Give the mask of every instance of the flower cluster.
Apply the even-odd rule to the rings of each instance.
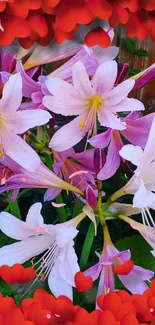
[[[110,234],[111,220],[126,222],[130,228],[140,233],[152,248],[151,254],[155,257],[155,224],[152,212],[155,208],[155,153],[153,149],[155,140],[155,113],[142,116],[145,108],[142,102],[132,97],[132,90],[144,87],[155,75],[155,64],[133,77],[127,78],[128,64],[120,65],[115,61],[119,49],[113,45],[105,49],[93,43],[90,48],[80,38],[76,41],[65,41],[62,45],[53,44],[53,48],[36,45],[28,51],[15,44],[12,48],[1,48],[0,75],[0,191],[4,208],[0,215],[0,229],[3,234],[5,242],[0,248],[0,277],[9,284],[19,285],[28,282],[32,282],[19,288],[23,296],[34,290],[35,286],[44,286],[44,281],[48,282],[49,289],[57,299],[41,290],[35,292],[34,298],[24,299],[19,308],[12,302],[6,302],[7,307],[2,315],[2,324],[11,325],[11,322],[28,325],[73,324],[85,325],[91,323],[98,325],[111,325],[143,324],[154,321],[154,281],[148,288],[148,282],[154,277],[154,270],[135,261],[130,250],[113,244]],[[90,314],[81,307],[73,305],[75,287],[79,293],[89,289],[95,280],[99,280],[96,295],[96,310]],[[94,237],[100,232],[100,245],[95,252],[99,261],[83,265],[79,261],[80,252],[76,250],[76,244],[81,234],[81,228],[85,242],[82,249],[81,259],[88,261]],[[21,215],[18,203],[21,195],[27,193],[28,189],[39,189],[40,199],[34,199],[26,210],[27,216]],[[122,164],[127,170],[127,174],[123,175],[123,185],[115,184],[117,191],[109,194],[105,185],[107,180],[114,176]],[[34,14],[43,5],[41,1],[23,2],[26,15],[24,19]],[[17,14],[19,8],[11,1],[6,4],[7,15]],[[116,277],[133,296],[123,291],[117,293]],[[44,213],[45,201],[51,201],[49,210],[54,217],[54,221]],[[70,2],[52,2],[43,3],[47,6],[55,6],[56,12],[62,5]],[[105,27],[102,32],[107,34],[111,44],[114,36],[113,30]],[[116,201],[126,195],[133,197],[132,204]],[[70,23],[74,23],[75,14],[70,15],[71,5],[67,18]],[[85,1],[80,4],[88,9],[92,2]],[[138,215],[142,223],[135,221],[133,216]],[[119,6],[127,6],[127,2],[119,1]],[[32,267],[24,268],[22,263],[27,263]],[[79,204],[78,208],[71,209],[74,203]],[[77,17],[82,18],[85,13],[78,15],[75,9]],[[67,199],[71,207],[66,207]],[[33,16],[32,21],[35,27],[35,20]],[[44,17],[42,11],[37,12]],[[96,1],[96,6],[102,3]],[[146,5],[141,3],[144,10]],[[87,231],[87,226],[92,223]]]
[[[0,33],[0,44],[6,46],[11,44],[16,37],[24,48],[30,48],[35,42],[46,47],[53,38],[58,44],[62,43],[65,39],[69,40],[73,39],[76,32],[80,25],[88,25],[97,18],[104,20],[109,20],[110,26],[115,27],[121,23],[125,28],[130,37],[136,36],[141,40],[145,39],[147,35],[150,35],[153,41],[155,40],[154,25],[155,27],[155,13],[154,15],[155,5],[153,0],[74,0],[74,4],[71,0],[36,0],[32,1],[28,0],[21,1],[15,0],[6,0],[0,2],[0,20],[1,24]],[[108,47],[110,44],[110,38],[107,32],[102,30],[99,26],[91,29],[85,36],[85,43],[89,46],[99,45],[102,47]]]

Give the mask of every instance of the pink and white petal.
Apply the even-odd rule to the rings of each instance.
[[[110,111],[108,107],[103,107],[103,109],[102,110],[98,112],[98,119],[101,125],[102,125],[115,130],[122,130],[126,129],[126,123],[124,122],[113,113],[111,109]],[[112,108],[113,110],[113,107]]]
[[[90,219],[93,223],[94,224],[95,232],[95,236],[97,233],[97,226],[96,221],[95,214],[92,208],[86,203],[83,208],[82,210]]]
[[[111,137],[111,141],[109,146],[108,148],[108,152],[107,156],[106,161],[103,167],[100,171],[97,176],[98,179],[103,180],[107,179],[113,176],[116,172],[120,165],[121,159],[119,153],[119,151],[123,144],[121,139],[117,131],[113,133]]]
[[[19,73],[15,73],[17,74],[12,75],[9,79],[4,86],[3,90],[3,94],[1,99],[0,102],[0,113],[5,116],[5,113],[10,114],[12,114],[16,112],[20,105],[22,100],[22,79]]]
[[[104,63],[103,63],[98,67],[96,72],[93,78],[92,79],[92,84],[96,91],[101,94],[103,95],[105,93],[111,91],[112,87],[113,88],[117,75],[117,63],[114,61],[109,61]]]
[[[118,276],[120,280],[129,291],[133,294],[138,294],[136,293],[142,294],[148,287],[146,283],[144,281],[144,277],[146,281],[152,278],[154,274],[155,273],[149,270],[146,270],[140,267],[136,266],[135,265],[133,269],[128,275],[124,275]],[[143,276],[142,274],[143,272]]]
[[[111,91],[104,95],[104,102],[105,106],[109,106],[116,105],[125,99],[134,86],[135,82],[134,80],[126,80],[111,90]]]
[[[1,231],[9,237],[18,240],[22,240],[31,236],[34,234],[29,228],[26,224],[26,223],[20,220],[14,216],[7,212],[1,212],[0,215],[0,227]]]
[[[115,59],[115,58],[118,54],[119,52],[119,48],[115,46],[111,46],[107,48],[104,48],[104,49],[98,46],[94,46],[93,49],[94,56],[95,56],[99,63],[100,64],[101,64],[107,61]]]
[[[71,100],[80,99],[78,92],[75,89],[71,84],[59,78],[55,77],[48,77],[46,81],[45,80],[45,84],[49,92],[56,97],[57,97],[57,99],[61,98],[62,101],[64,101],[69,104]],[[81,98],[82,100],[82,97]]]
[[[85,131],[80,128],[80,124],[81,122],[86,120],[87,114],[85,113],[77,117],[69,123],[62,127],[55,133],[50,142],[49,145],[52,149],[59,152],[59,151],[63,151],[68,149],[72,147],[79,142],[80,142],[87,132],[87,130],[85,130]]]
[[[86,110],[87,110],[86,102],[84,100],[74,99],[67,100],[67,102],[60,99],[61,97],[60,95],[59,98],[55,96],[45,95],[47,96],[44,96],[42,101],[43,105],[49,109],[51,111],[57,114],[61,114],[65,116],[69,116],[78,115],[82,113]]]
[[[72,300],[73,300],[73,297],[72,286],[63,279],[60,274],[59,270],[60,262],[62,262],[58,259],[57,259],[49,275],[48,280],[48,284],[51,291],[55,296],[56,298],[61,295],[64,295]]]
[[[22,167],[29,171],[33,172],[37,170],[39,167],[41,162],[39,157],[35,151],[19,136],[14,133],[15,132],[8,131],[8,133],[7,130],[1,134],[1,139],[4,150],[8,156]]]
[[[33,93],[41,90],[41,87],[39,83],[38,83],[28,76],[28,75],[25,71],[24,69],[21,61],[17,61],[16,67],[16,71],[20,73],[22,80],[22,93],[24,97],[28,97],[31,98],[31,94]]]
[[[83,63],[79,61],[73,66],[72,73],[73,83],[74,87],[79,94],[80,97],[85,98],[91,97],[93,95],[93,91],[89,77],[86,71],[86,69]]]
[[[125,119],[127,126],[127,127],[125,130],[121,131],[122,135],[130,142],[135,145],[139,146],[143,148],[145,147],[147,142],[149,133],[154,116],[155,118],[155,113],[153,113],[146,115],[142,117],[139,117],[139,114],[135,112],[129,114]],[[130,117],[131,115],[131,119]]]
[[[33,236],[23,240],[19,242],[14,243],[10,245],[5,246],[0,249],[0,266],[5,265],[13,266],[14,264],[18,263],[22,264],[27,261],[31,258],[40,254],[44,251],[52,244],[53,240],[52,236],[47,235],[44,235],[40,236]]]
[[[75,227],[71,226],[67,226],[66,224],[66,226],[63,224],[58,224],[56,225],[55,226],[55,234],[56,238],[55,240],[58,246],[62,248],[64,247],[77,236],[78,232],[78,231]]]
[[[26,224],[28,228],[36,231],[38,227],[42,226],[44,223],[44,222],[43,218],[41,214],[42,204],[40,202],[36,202],[38,203],[33,204],[30,208],[27,215],[26,220]]]
[[[108,290],[111,292],[115,290],[115,285],[114,274],[113,270],[112,265],[105,265],[102,270],[99,281],[98,289],[97,293],[97,297],[104,294],[104,288],[110,289]]]
[[[111,107],[111,110],[113,110],[113,112],[118,112],[135,111],[141,111],[145,110],[145,108],[143,104],[143,103],[138,100],[131,98],[127,98],[123,100],[123,101],[116,105]]]
[[[144,150],[144,154],[143,163],[146,168],[151,162],[155,160],[155,150],[152,150],[153,147],[154,149],[155,139],[155,118],[154,118],[152,123],[148,139],[147,143]]]
[[[60,265],[59,266],[59,272],[62,278],[68,283],[72,286],[75,286],[74,278],[76,273],[81,270],[80,269],[77,260],[77,256],[73,247],[72,244],[69,244],[61,251],[59,257],[58,257],[61,261]]]
[[[98,278],[103,267],[102,263],[98,262],[98,263],[94,265],[88,269],[84,271],[84,275],[87,276],[93,277],[92,278],[94,282],[97,278]]]
[[[120,156],[126,160],[131,161],[129,162],[133,162],[131,163],[137,166],[137,167],[141,165],[143,157],[143,149],[142,151],[141,147],[132,145],[130,144],[123,146],[121,150],[119,152]]]
[[[137,191],[134,196],[133,201],[133,207],[139,208],[142,209],[149,206],[155,202],[155,193],[151,193],[153,192],[147,190],[145,186],[143,180],[142,182],[141,180],[140,185]]]
[[[38,109],[34,109],[36,110],[27,110],[19,111],[17,112],[13,115],[8,116],[7,121],[7,126],[13,131],[18,134],[22,134],[24,133],[31,128],[42,125],[46,124],[52,117],[50,113],[44,110]]]
[[[103,148],[107,147],[110,141],[112,133],[112,130],[109,128],[108,130],[102,133],[95,136],[94,136],[87,141],[93,146],[93,147],[102,149]]]
[[[37,44],[33,47],[33,51],[31,51],[32,53],[24,65],[24,69],[27,70],[33,67],[38,66],[49,63],[58,61],[65,58],[70,57],[77,53],[80,49],[81,48],[81,44],[79,44],[75,41],[65,40],[62,44],[58,44],[54,42],[52,44],[52,51],[51,48],[51,43],[49,46],[45,47],[41,46]],[[18,53],[18,54],[17,58],[20,59],[28,53],[30,52],[30,50],[26,51],[24,49],[24,53],[23,52],[23,48],[22,47]],[[23,56],[22,53],[25,54]]]
[[[47,189],[47,190],[44,195],[44,201],[46,202],[47,201],[51,201],[57,197],[61,192],[63,190],[55,188],[50,188],[52,189]]]

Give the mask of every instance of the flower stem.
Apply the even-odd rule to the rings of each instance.
[[[98,214],[101,225],[104,226],[105,224],[105,218],[103,214],[102,207],[102,181],[98,180],[97,179],[98,194]]]

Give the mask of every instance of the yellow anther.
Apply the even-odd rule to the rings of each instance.
[[[101,106],[103,105],[103,99],[99,96],[101,95],[97,94],[93,96],[89,99],[89,106],[94,108],[95,110],[99,111]]]
[[[0,153],[0,157],[4,156],[6,153],[5,151],[4,151]]]
[[[82,121],[79,123],[79,127],[83,129],[86,125],[86,121]]]

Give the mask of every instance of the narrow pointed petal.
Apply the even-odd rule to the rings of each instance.
[[[92,84],[99,93],[102,93],[111,91],[114,85],[117,75],[117,63],[114,61],[109,61],[100,65],[97,70],[93,78],[92,79]]]
[[[42,204],[40,202],[36,202],[38,203],[33,204],[30,208],[27,215],[26,219],[26,223],[27,227],[28,227],[33,230],[37,230],[38,227],[42,226],[44,222],[43,218],[41,214]]]
[[[112,106],[113,112],[122,112],[131,111],[132,108],[132,111],[141,111],[145,110],[145,108],[143,104],[143,103],[138,100],[131,98],[127,98],[125,99],[113,107]]]
[[[72,286],[75,286],[74,278],[76,273],[81,270],[80,269],[77,260],[77,256],[75,252],[75,250],[71,244],[69,244],[62,250],[58,258],[61,260],[59,267],[59,271],[62,278],[68,283]]]
[[[119,153],[119,151],[123,144],[119,134],[117,131],[113,133],[111,137],[111,141],[109,147],[108,146],[108,151],[106,159],[106,161],[103,167],[97,175],[98,179],[103,180],[107,179],[113,176],[116,172],[120,165],[121,159]]]
[[[45,192],[44,197],[44,201],[51,201],[57,197],[61,192],[61,189],[53,188],[51,189],[49,189]]]
[[[92,208],[87,204],[85,204],[84,208],[83,206],[83,211],[90,219],[93,223],[94,224],[95,232],[95,236],[97,233],[97,226],[95,216],[95,214]]]
[[[17,61],[16,67],[16,71],[20,73],[22,79],[22,83],[23,87],[22,88],[22,92],[24,97],[28,97],[31,98],[31,94],[40,90],[41,88],[40,84],[38,83],[28,76],[28,75],[25,71],[24,69],[21,61]]]
[[[44,235],[40,236],[34,236],[16,243],[2,247],[0,250],[0,266],[5,264],[11,266],[15,265],[14,264],[18,263],[22,264],[31,258],[40,254],[48,248],[52,243],[54,239],[51,235]]]
[[[145,166],[148,166],[151,162],[155,160],[155,151],[151,149],[154,148],[155,138],[155,118],[154,118],[152,123],[148,139],[144,152],[144,157],[143,162]]]
[[[50,113],[44,110],[38,109],[34,109],[36,110],[25,110],[16,112],[16,114],[12,116],[9,117],[9,114],[8,117],[7,124],[14,132],[18,134],[22,134],[26,132],[27,130],[36,126],[38,126],[46,124],[52,117]]]
[[[81,130],[80,126],[80,122],[86,120],[86,114],[84,113],[77,117],[69,123],[62,127],[55,133],[50,142],[49,145],[53,150],[58,151],[63,151],[68,149],[72,147],[76,144],[81,141],[84,135],[84,131]],[[85,135],[87,131],[86,129],[85,133]]]
[[[24,65],[24,69],[27,70],[33,67],[61,60],[62,59],[73,56],[81,48],[81,44],[79,44],[75,41],[65,41],[61,44],[58,44],[54,42],[47,47],[44,47],[37,45],[34,46],[32,53]],[[19,60],[22,58],[23,54],[23,50],[22,47],[18,54],[18,58]],[[24,57],[26,54],[24,49],[24,51]]]
[[[65,295],[66,296],[72,300],[73,300],[73,294],[71,285],[64,280],[61,276],[59,272],[59,267],[60,263],[59,259],[57,259],[49,275],[48,280],[48,284],[50,289],[53,294],[57,297],[61,295]]]
[[[150,280],[153,276],[154,274],[155,273],[149,270],[146,270],[140,267],[136,267],[136,265],[131,272],[130,271],[129,275],[124,275],[118,276],[120,280],[129,291],[133,294],[138,294],[136,293],[142,294],[148,287],[146,283],[143,281]]]
[[[26,223],[20,220],[9,213],[5,212],[1,212],[0,215],[0,227],[1,231],[9,237],[18,240],[22,240],[31,236],[35,233],[31,231],[26,224]]]
[[[155,113],[148,114],[142,117],[132,115],[136,112],[132,112],[134,113],[129,114],[125,119],[127,126],[125,130],[121,131],[122,135],[130,142],[135,145],[139,146],[143,148],[145,147],[148,139],[149,133],[154,116],[155,118]]]
[[[65,116],[69,116],[78,115],[82,113],[86,110],[85,103],[83,100],[72,98],[63,101],[61,97],[63,96],[57,96],[59,97],[47,95],[45,96],[44,96],[42,101],[43,105],[49,109],[51,111],[57,114],[61,114]]]
[[[21,138],[17,135],[11,131],[7,133],[7,130],[5,133],[1,134],[2,141],[4,150],[8,156],[21,166],[27,170],[34,172],[35,171],[39,168],[41,162],[39,157],[35,151]]]
[[[79,61],[73,66],[72,79],[73,77],[73,84],[77,92],[83,97],[89,97],[93,95],[93,91],[89,77],[86,71],[86,69],[83,63]]]
[[[6,112],[7,113],[12,114],[16,112],[20,105],[22,100],[22,81],[21,77],[19,73],[15,73],[17,74],[11,76],[4,86],[3,90],[3,94],[1,99],[0,102],[0,111],[4,116]]]
[[[113,130],[109,129],[108,130],[93,137],[88,140],[88,141],[93,147],[102,149],[103,148],[107,147],[109,143],[111,138],[112,131]]]
[[[109,93],[105,94],[104,99],[104,103],[109,106],[112,105],[116,105],[125,99],[134,86],[135,82],[134,80],[126,80],[111,90]]]

